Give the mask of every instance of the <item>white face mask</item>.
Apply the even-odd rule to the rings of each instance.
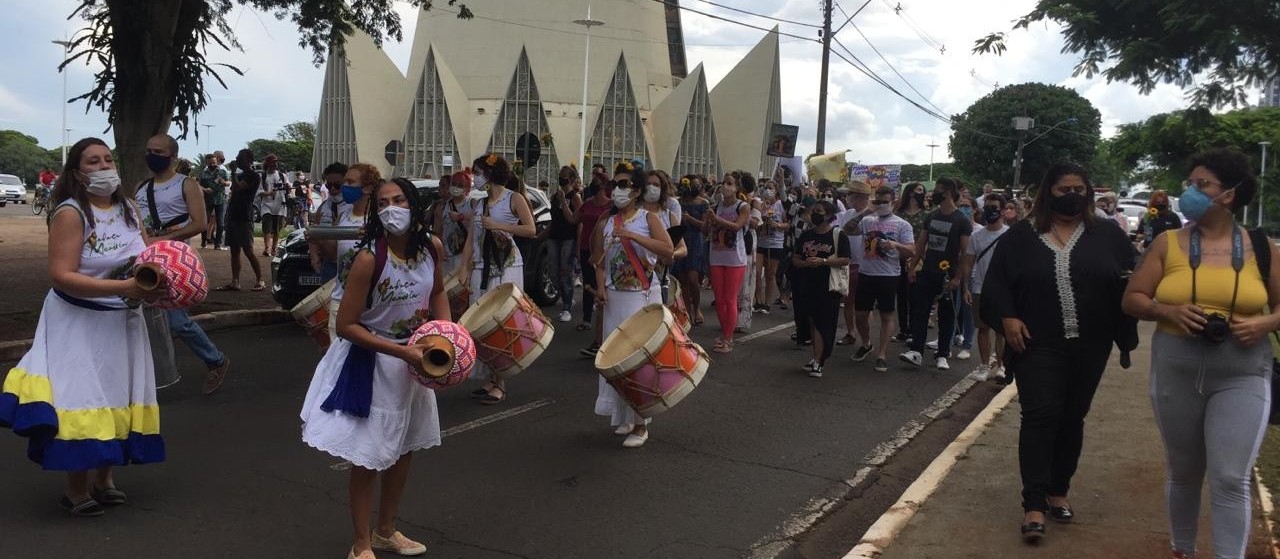
[[[892,215],[893,211],[893,208],[891,204],[884,204],[882,205],[876,206],[876,214],[881,217],[886,217]]]
[[[452,197],[458,197],[462,196],[466,194],[467,190],[461,187],[452,186],[454,187],[450,187],[450,193]]]
[[[412,215],[410,209],[397,206],[389,206],[379,211],[378,215],[387,233],[398,236],[403,234],[408,231]]]
[[[770,199],[774,199],[775,195],[775,190],[771,189],[765,189],[763,192],[765,198]]]
[[[481,191],[484,190],[488,182],[487,178],[482,174],[474,174],[473,177],[473,190]]]
[[[612,200],[615,206],[620,209],[623,209],[629,206],[632,202],[630,189],[615,188],[612,193]]]
[[[661,191],[659,186],[653,185],[645,185],[644,199],[646,203],[655,203],[659,201],[661,196]]]
[[[104,169],[85,174],[88,179],[86,189],[90,194],[98,196],[110,196],[117,190],[121,180],[117,170],[113,169]]]

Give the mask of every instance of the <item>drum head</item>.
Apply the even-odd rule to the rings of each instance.
[[[523,295],[514,283],[503,283],[483,294],[462,316],[457,322],[472,333],[473,337],[482,337],[500,326],[516,305],[517,295]]]
[[[638,364],[635,357],[638,353],[640,362],[644,360],[642,349],[657,350],[667,338],[674,324],[674,318],[666,307],[659,303],[654,303],[646,306],[623,322],[614,332],[610,333],[597,354],[594,365],[608,377],[615,373],[624,373]]]

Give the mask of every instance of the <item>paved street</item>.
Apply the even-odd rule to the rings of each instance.
[[[577,350],[588,342],[585,334],[561,327],[550,351],[529,371],[513,380],[511,398],[503,406],[482,407],[467,399],[470,385],[442,393],[439,412],[447,434],[442,447],[417,453],[399,524],[408,535],[429,541],[429,556],[457,558],[741,557],[834,487],[853,477],[863,457],[965,376],[964,366],[944,374],[898,368],[877,375],[866,362],[855,367],[842,347],[823,380],[811,379],[798,369],[808,354],[792,349],[783,315],[756,318],[755,332],[772,332],[741,344],[733,355],[716,359],[703,385],[673,411],[656,418],[649,443],[640,450],[623,450],[605,419],[592,414],[597,375]],[[133,503],[98,519],[71,519],[56,506],[63,480],[59,473],[43,473],[25,459],[22,439],[0,432],[0,503],[0,557],[80,557],[92,548],[96,557],[341,557],[349,542],[345,476],[340,461],[301,444],[297,414],[319,352],[295,325],[281,325],[219,333],[213,337],[235,362],[226,386],[213,398],[198,395],[202,372],[189,351],[178,349],[188,377],[160,394],[169,461],[160,465],[127,468],[119,473],[118,484],[129,492]],[[836,557],[855,542],[861,532],[837,535],[824,553]],[[878,502],[859,514],[875,519],[886,503]],[[712,328],[695,329],[695,337],[708,346]],[[937,450],[920,453],[918,461],[925,464]]]

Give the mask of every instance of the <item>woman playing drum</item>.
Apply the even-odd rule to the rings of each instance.
[[[365,236],[347,274],[347,292],[338,311],[338,338],[318,365],[301,410],[304,443],[350,462],[350,510],[355,532],[349,559],[374,559],[373,550],[388,550],[404,556],[423,554],[426,548],[395,530],[397,509],[410,471],[412,451],[440,445],[441,437],[434,391],[413,380],[412,372],[421,373],[423,346],[405,344],[414,331],[431,317],[449,317],[449,305],[442,289],[442,276],[437,257],[444,247],[425,230],[426,209],[412,183],[402,178],[384,183],[374,191],[377,211],[370,214]],[[375,481],[381,473],[381,497],[376,528],[371,531]]]
[[[127,495],[115,487],[111,466],[159,462],[165,459],[165,446],[160,434],[152,354],[143,315],[135,301],[158,298],[165,290],[144,291],[129,275],[135,258],[145,249],[138,208],[118,190],[120,182],[109,147],[99,138],[83,138],[72,147],[54,190],[48,240],[50,275],[54,286],[46,296],[31,349],[7,375],[0,396],[0,426],[12,427],[16,434],[29,438],[28,456],[47,470],[67,471],[67,485],[60,503],[73,517],[102,516],[105,506],[125,504]]]
[[[612,184],[615,213],[600,218],[594,238],[593,264],[596,270],[597,283],[595,287],[597,302],[603,306],[602,332],[613,332],[624,321],[648,304],[661,302],[661,293],[655,268],[659,259],[670,260],[675,249],[659,215],[641,209],[637,203],[643,187],[633,182],[633,177],[642,179],[648,175],[634,163],[622,163],[617,166]],[[648,439],[647,419],[641,418],[602,376],[595,408],[596,414],[610,417],[618,435],[628,435],[622,446],[632,449],[643,445]]]
[[[464,266],[469,266],[465,273],[470,279],[471,305],[489,290],[503,283],[512,283],[523,289],[523,260],[514,237],[532,238],[536,231],[530,207],[525,197],[504,186],[514,178],[509,165],[501,156],[490,154],[476,159],[473,164],[473,189],[487,192],[485,199],[474,201],[472,227],[469,242],[465,244],[462,260]],[[492,374],[488,367],[478,363],[473,370],[473,378],[485,380],[484,387],[471,392],[482,404],[491,405],[503,402],[506,397],[505,381]]]

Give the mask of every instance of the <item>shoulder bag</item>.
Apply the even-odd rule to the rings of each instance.
[[[837,293],[843,296],[847,296],[849,291],[849,270],[848,266],[842,266],[836,267],[828,266],[829,280],[828,284],[830,292]],[[832,227],[833,246],[833,255],[838,257],[838,248],[840,237],[839,229]]]

